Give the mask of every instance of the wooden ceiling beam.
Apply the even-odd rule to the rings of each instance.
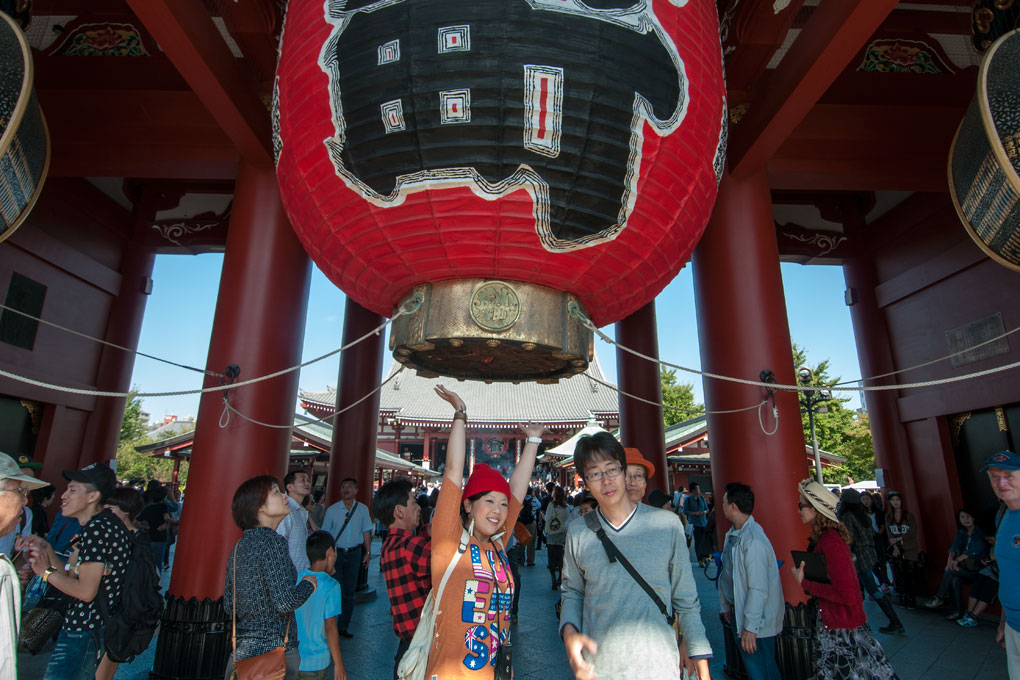
[[[728,90],[738,95],[750,92],[754,83],[758,81],[776,50],[782,44],[801,8],[803,0],[796,0],[779,12],[775,12],[773,0],[752,0],[726,9],[723,18],[725,26],[723,47],[726,51],[725,64]]]
[[[947,191],[947,163],[952,140],[965,112],[965,106],[916,106],[836,105],[818,104],[805,118],[801,124],[777,150],[768,163],[767,169],[773,190],[832,190],[855,191],[900,190],[911,191]]]
[[[766,169],[770,185],[775,189],[791,189],[821,191],[841,190],[872,191],[947,192],[945,159],[925,159],[933,162],[906,166],[901,162],[891,162],[887,159],[822,160],[817,158],[803,159],[778,157],[771,159]]]
[[[53,152],[49,173],[50,177],[122,177],[168,179],[190,178],[194,179],[231,180],[236,178],[239,165],[239,158],[235,148],[197,146],[183,146],[170,144],[126,145],[112,147],[99,141],[80,143],[54,143]]]
[[[748,174],[762,168],[849,63],[897,4],[899,0],[841,0],[821,4],[814,12],[765,87],[758,89],[743,123],[733,130],[729,151],[729,164],[733,175]]]
[[[176,0],[127,0],[130,6],[149,32],[165,51],[170,60],[237,148],[242,156],[254,162],[272,162],[270,115],[256,93],[248,84],[248,77],[238,60],[231,53],[208,13],[200,2],[180,2]]]
[[[234,179],[240,158],[236,146],[212,117],[193,92],[102,90],[62,90],[39,90],[39,102],[46,116],[53,148],[50,175],[67,177],[92,176],[217,179]]]

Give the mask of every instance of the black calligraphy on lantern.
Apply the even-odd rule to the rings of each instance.
[[[675,45],[647,2],[552,0],[380,0],[373,2],[328,0],[326,17],[335,27],[320,56],[320,65],[328,75],[336,135],[325,142],[336,172],[346,184],[378,207],[400,205],[409,193],[460,185],[491,201],[521,189],[531,194],[536,232],[543,247],[557,253],[612,240],[625,227],[636,198],[646,124],[661,137],[679,128],[687,112],[688,88],[684,67]]]

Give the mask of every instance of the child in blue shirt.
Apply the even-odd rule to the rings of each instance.
[[[326,531],[315,531],[307,538],[306,547],[310,568],[299,573],[299,580],[309,573],[317,577],[320,586],[296,612],[300,660],[298,680],[346,680],[347,676],[342,658],[336,617],[341,613],[341,587],[335,579],[326,577],[333,573],[337,556],[333,537]],[[329,675],[331,660],[333,669]]]

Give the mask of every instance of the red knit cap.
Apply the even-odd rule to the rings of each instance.
[[[509,498],[511,493],[509,485],[502,475],[487,464],[476,464],[472,473],[463,491],[462,497],[466,499],[477,494],[493,491],[497,491],[503,493]]]

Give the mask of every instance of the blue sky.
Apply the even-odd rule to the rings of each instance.
[[[223,256],[211,254],[198,256],[158,255],[154,272],[154,288],[146,309],[139,345],[142,352],[196,367],[205,367]],[[830,375],[847,380],[861,377],[849,312],[843,301],[844,282],[841,267],[782,264],[782,270],[792,339],[807,350],[812,365],[826,358],[831,362]],[[689,264],[657,298],[660,358],[673,363],[700,369],[693,285]],[[340,347],[345,295],[314,268],[307,317],[302,361],[306,361]],[[201,382],[199,374],[138,356],[131,381],[144,393],[197,389]],[[199,398],[195,396],[148,398],[142,403],[155,422],[172,413],[180,417],[197,414]],[[302,369],[300,384],[303,389],[322,390],[337,383],[339,355]],[[611,381],[616,382],[615,348],[597,340],[597,351],[604,370]],[[681,381],[693,384],[696,398],[702,402],[702,384],[699,376],[680,374]],[[856,394],[847,407],[858,408],[861,402]],[[389,368],[390,356],[384,357],[384,371]],[[602,330],[613,337],[613,326]]]

